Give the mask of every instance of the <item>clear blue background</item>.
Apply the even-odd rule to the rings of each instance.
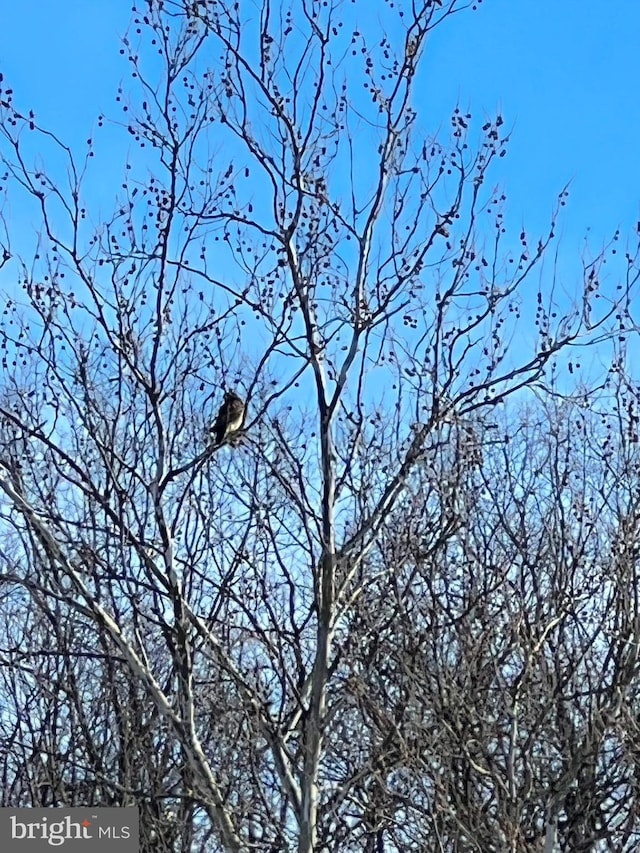
[[[558,192],[567,181],[572,181],[569,205],[561,230],[565,242],[577,247],[590,227],[595,250],[620,226],[623,233],[632,233],[640,216],[640,88],[639,81],[640,1],[614,0],[605,5],[599,0],[483,0],[476,11],[462,11],[434,33],[426,50],[424,82],[419,89],[423,122],[448,134],[448,116],[456,101],[480,118],[499,109],[514,132],[508,155],[492,175],[507,190],[507,218],[514,227],[524,224],[536,231],[543,231]],[[130,85],[128,62],[119,53],[120,39],[131,17],[131,4],[122,0],[48,0],[27,6],[6,0],[1,5],[0,68],[15,91],[15,106],[34,109],[41,125],[51,128],[72,144],[88,138],[99,112],[121,119],[115,96],[118,82]],[[376,4],[358,0],[355,14],[365,16]]]

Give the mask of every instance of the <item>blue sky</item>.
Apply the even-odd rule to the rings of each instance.
[[[515,227],[523,223],[537,231],[543,229],[557,193],[566,181],[572,180],[569,206],[562,228],[566,248],[578,246],[589,227],[595,249],[620,225],[623,233],[632,231],[640,217],[640,91],[638,84],[637,41],[640,30],[640,4],[634,0],[615,0],[604,13],[601,0],[483,0],[476,12],[464,12],[434,34],[425,56],[426,64],[419,97],[424,98],[429,122],[446,132],[449,113],[456,101],[479,117],[500,109],[514,133],[508,156],[493,174],[508,192],[507,216]],[[15,91],[15,104],[34,109],[41,122],[72,142],[86,139],[100,111],[119,119],[114,93],[120,80],[127,77],[127,62],[119,53],[119,38],[128,24],[132,5],[124,0],[48,0],[25,12],[24,5],[3,3],[0,37],[0,68]],[[357,14],[366,14],[371,4],[358,0]]]
[[[504,180],[512,211],[535,217],[546,215],[555,192],[568,180],[572,179],[570,209],[565,226],[577,237],[589,226],[597,234],[635,227],[640,207],[640,170],[637,153],[640,148],[640,91],[638,87],[637,39],[640,32],[640,5],[634,0],[622,0],[604,5],[596,0],[486,0],[475,15],[459,16],[459,51],[443,37],[435,46],[430,59],[434,68],[450,68],[443,85],[444,102],[458,94],[462,102],[469,101],[472,112],[500,105],[509,124],[514,123],[514,136],[504,168]]]

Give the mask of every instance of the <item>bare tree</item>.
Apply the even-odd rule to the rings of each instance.
[[[149,1],[137,5],[124,48],[134,82],[118,91],[123,123],[99,117],[97,131],[128,134],[139,147],[128,159],[112,216],[96,223],[88,180],[102,153],[99,132],[79,154],[0,90],[2,149],[8,193],[31,202],[42,227],[31,257],[7,227],[0,249],[15,278],[0,325],[3,377],[0,407],[1,570],[5,631],[0,649],[7,707],[1,718],[4,804],[140,805],[144,850],[317,851],[597,849],[598,842],[635,850],[637,719],[633,690],[637,676],[635,455],[625,431],[636,415],[615,405],[634,398],[620,368],[602,389],[584,388],[585,406],[601,401],[610,447],[598,445],[603,426],[569,397],[576,352],[628,330],[637,256],[628,252],[625,278],[608,293],[598,280],[611,246],[584,265],[584,287],[569,304],[540,265],[554,237],[556,210],[543,237],[511,236],[504,223],[503,194],[486,183],[508,140],[501,115],[479,127],[470,114],[454,108],[449,137],[432,135],[421,117],[416,89],[428,37],[450,25],[463,3],[380,4],[377,29],[359,29],[350,4]],[[208,433],[226,391],[248,402],[243,418],[214,445]]]

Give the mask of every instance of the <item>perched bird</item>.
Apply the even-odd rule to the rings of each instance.
[[[213,440],[215,446],[222,444],[232,433],[236,432],[242,427],[244,420],[246,408],[245,402],[233,391],[225,391],[224,402],[220,408],[216,418],[210,428],[210,434]]]

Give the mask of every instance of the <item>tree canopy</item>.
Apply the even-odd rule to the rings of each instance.
[[[562,188],[544,235],[507,228],[499,165],[510,135],[503,115],[480,121],[454,104],[447,129],[424,109],[419,91],[421,65],[433,37],[469,6],[456,0],[377,3],[361,26],[351,2],[137,1],[123,47],[131,78],[116,93],[121,115],[100,117],[84,151],[70,147],[0,80],[0,156],[3,162],[0,261],[6,291],[0,325],[0,592],[4,619],[0,637],[2,805],[139,806],[143,851],[546,851],[636,850],[640,839],[638,808],[638,385],[627,365],[637,331],[630,311],[638,279],[637,234],[575,260],[573,293],[554,261],[557,223],[569,194]],[[97,202],[93,177],[116,137],[131,144],[110,214]],[[11,222],[10,205],[24,205],[39,223],[38,244],[30,247]],[[247,405],[215,424],[221,441],[210,441],[211,426],[229,390]]]

